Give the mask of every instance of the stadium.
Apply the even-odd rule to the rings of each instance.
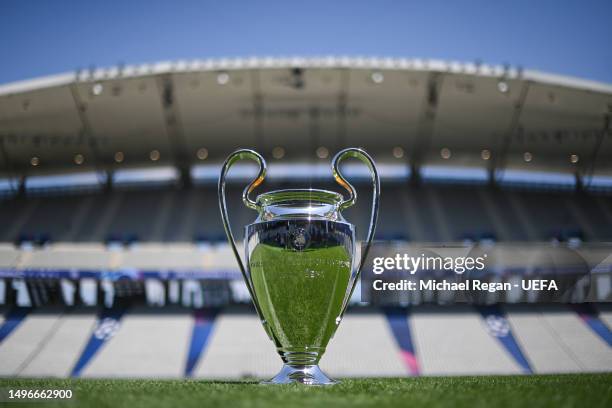
[[[455,245],[465,248],[485,248],[496,257],[486,274],[492,280],[545,276],[548,270],[578,263],[588,271],[587,296],[572,295],[563,302],[545,302],[535,297],[502,298],[493,293],[478,304],[451,304],[424,291],[392,307],[367,302],[356,290],[349,311],[322,360],[321,367],[333,377],[352,378],[466,376],[479,375],[609,373],[612,369],[612,157],[612,85],[513,67],[431,60],[327,57],[321,58],[259,58],[177,61],[86,70],[0,85],[0,376],[12,378],[187,378],[232,381],[269,378],[279,370],[280,360],[261,326],[224,233],[218,208],[217,183],[222,162],[236,148],[253,148],[269,162],[269,175],[259,192],[297,186],[341,190],[332,180],[330,157],[346,146],[363,147],[376,161],[381,178],[381,207],[375,239],[379,249]],[[239,239],[257,214],[243,207],[239,194],[256,173],[256,167],[237,165],[228,178],[230,217]],[[366,167],[350,162],[344,172],[359,191],[358,205],[344,213],[362,238],[367,226],[371,188]]]

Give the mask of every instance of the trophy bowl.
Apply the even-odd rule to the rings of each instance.
[[[241,149],[231,154],[224,164],[219,181],[219,202],[225,230],[239,265],[257,313],[267,334],[274,343],[284,364],[280,372],[264,384],[300,383],[310,385],[328,385],[336,382],[323,373],[318,365],[346,310],[374,235],[380,194],[380,183],[374,162],[363,149],[350,148],[337,153],[332,162],[332,172],[338,183],[348,191],[349,197],[346,201],[340,193],[315,189],[290,189],[262,193],[253,201],[249,195],[265,179],[266,161],[253,150]],[[230,167],[241,158],[255,160],[261,166],[257,178],[244,189],[243,204],[259,213],[256,220],[245,227],[245,263],[241,261],[229,223],[225,198],[225,177]],[[346,157],[354,157],[363,161],[370,169],[374,186],[370,224],[360,262],[356,262],[356,248],[355,227],[342,217],[341,211],[356,203],[356,190],[339,172],[339,163]]]

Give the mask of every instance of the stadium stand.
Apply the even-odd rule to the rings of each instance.
[[[467,237],[477,242],[481,237],[493,237],[499,241],[548,241],[553,239],[566,240],[573,236],[588,242],[607,241],[612,240],[612,224],[606,214],[612,206],[611,197],[573,193],[559,193],[446,185],[413,187],[391,183],[383,186],[383,196],[378,234],[379,239],[398,239],[419,242],[440,242],[461,241]],[[196,239],[215,242],[225,239],[218,213],[216,194],[213,188],[195,188],[187,191],[172,189],[136,190],[107,193],[5,199],[0,204],[4,218],[3,240],[15,242],[24,237],[37,237],[44,234],[53,242],[103,242],[113,237],[120,242],[130,241],[130,237],[139,242],[192,242]],[[233,205],[232,211],[236,225],[244,225],[253,221],[256,215]],[[346,211],[346,218],[359,220],[367,219],[365,207]]]
[[[252,309],[219,217],[216,186],[220,162],[236,147],[253,147],[268,158],[271,171],[261,191],[305,186],[338,190],[330,180],[329,157],[344,146],[363,146],[376,158],[383,182],[381,208],[376,239],[388,248],[440,244],[490,252],[489,278],[515,280],[523,276],[542,276],[546,270],[578,265],[592,273],[582,282],[599,302],[591,304],[535,304],[539,295],[522,298],[482,296],[486,304],[442,306],[444,299],[422,291],[405,300],[403,307],[364,305],[358,293],[320,365],[332,377],[550,373],[612,371],[612,289],[612,160],[612,86],[514,68],[415,60],[329,58],[280,60],[256,58],[247,60],[195,61],[94,70],[0,86],[0,376],[43,377],[176,377],[221,378],[267,377],[276,373],[281,363]],[[241,205],[241,192],[251,172],[236,168],[228,186],[231,219],[238,238],[256,215]],[[369,216],[368,174],[345,165],[359,192],[358,204],[342,213],[363,233]],[[532,304],[493,304],[502,300]]]

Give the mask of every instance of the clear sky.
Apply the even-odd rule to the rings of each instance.
[[[527,68],[597,80],[612,83],[612,0],[596,1],[531,0],[497,1],[439,1],[433,0],[405,1],[250,1],[223,0],[213,1],[54,1],[0,0],[0,83],[95,66],[215,57],[281,56],[313,56],[330,55],[414,57],[464,61],[480,60],[486,63],[519,65]]]

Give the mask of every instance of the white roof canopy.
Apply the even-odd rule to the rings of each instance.
[[[612,173],[612,137],[609,126],[612,113],[612,85],[503,67],[404,59],[335,58],[283,59],[262,58],[161,63],[152,65],[116,67],[36,79],[0,86],[0,173],[11,176],[93,169],[104,170],[124,166],[168,164],[185,167],[206,161],[219,162],[236,147],[253,147],[270,159],[273,148],[282,146],[285,160],[316,160],[315,149],[324,145],[331,154],[344,146],[364,146],[380,161],[394,161],[393,148],[402,147],[402,159],[412,164],[457,165],[492,168],[530,168],[565,172]],[[580,159],[572,164],[572,154]]]

